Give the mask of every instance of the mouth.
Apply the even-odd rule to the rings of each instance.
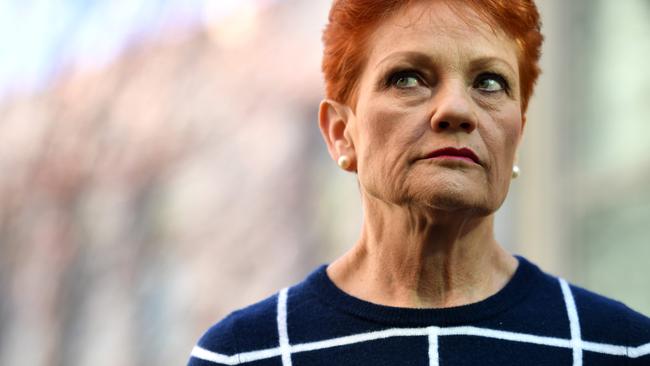
[[[469,148],[462,148],[446,147],[441,149],[436,150],[425,156],[424,159],[450,159],[463,160],[475,163],[476,164],[481,165],[481,162],[477,155]]]

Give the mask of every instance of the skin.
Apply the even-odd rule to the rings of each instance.
[[[325,99],[321,104],[319,114],[320,129],[334,161],[344,154],[353,162],[346,170],[357,172],[364,211],[364,218],[360,238],[348,252],[328,266],[327,273],[334,283],[345,292],[364,300],[383,305],[414,308],[437,308],[458,306],[480,301],[498,292],[514,274],[518,261],[500,246],[494,238],[493,227],[494,214],[506,197],[510,182],[513,163],[525,122],[521,108],[516,44],[498,29],[493,29],[467,7],[452,11],[444,1],[427,1],[410,5],[378,24],[368,43],[368,60],[358,84],[356,107]],[[451,147],[472,149],[480,160],[480,164],[465,160],[425,157],[436,149]]]

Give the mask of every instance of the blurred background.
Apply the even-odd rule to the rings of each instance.
[[[267,296],[307,275],[313,268],[342,254],[356,240],[362,214],[354,175],[341,172],[328,156],[317,127],[317,107],[322,95],[320,34],[331,2],[327,0],[128,0],[106,1],[57,0],[0,0],[0,364],[39,366],[185,364],[191,348],[203,331],[230,311]],[[518,159],[522,170],[497,218],[497,238],[510,250],[575,283],[620,300],[639,311],[650,314],[650,72],[646,69],[650,54],[650,0],[537,0],[544,22],[543,73],[529,111],[524,143]]]

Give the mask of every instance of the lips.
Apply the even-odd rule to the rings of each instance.
[[[447,147],[440,149],[436,150],[426,156],[425,155],[425,159],[438,158],[442,157],[459,158],[469,159],[475,163],[480,165],[481,163],[478,157],[471,149],[467,148],[461,148]]]

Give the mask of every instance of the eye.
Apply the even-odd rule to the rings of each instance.
[[[407,89],[414,88],[422,84],[422,80],[420,76],[417,72],[410,70],[405,71],[400,71],[392,74],[389,78],[387,82],[387,86],[393,86],[399,89]]]
[[[505,78],[500,75],[492,73],[487,73],[479,75],[474,84],[474,88],[478,89],[482,91],[490,93],[495,92],[505,91],[507,92],[509,88]]]

